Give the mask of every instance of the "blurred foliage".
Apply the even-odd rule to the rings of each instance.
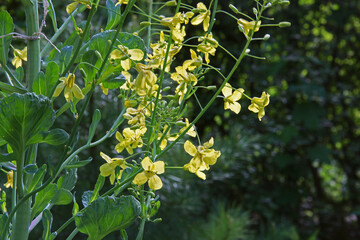
[[[250,46],[252,54],[267,57],[266,62],[246,57],[231,82],[231,86],[244,88],[249,95],[259,96],[264,89],[271,94],[270,104],[266,110],[266,115],[260,123],[256,115],[248,111],[244,101],[239,115],[223,111],[223,102],[219,100],[216,107],[212,108],[197,125],[197,131],[209,135],[202,140],[207,141],[210,136],[215,136],[215,149],[220,149],[222,153],[221,159],[209,173],[205,182],[183,171],[169,170],[163,178],[164,188],[160,191],[161,205],[158,215],[163,222],[146,224],[146,240],[170,239],[183,240],[211,239],[201,237],[191,230],[194,226],[203,232],[212,233],[214,225],[220,229],[224,223],[221,219],[229,217],[239,224],[239,229],[253,233],[253,238],[266,240],[305,239],[313,240],[360,239],[360,83],[359,79],[360,59],[360,1],[356,0],[293,0],[287,8],[270,10],[269,17],[273,17],[278,21],[291,21],[292,27],[285,30],[261,28],[255,35],[261,37],[268,33],[272,36],[267,42],[255,42]],[[235,55],[239,55],[238,45],[246,42],[231,18],[219,13],[214,36],[219,42]],[[110,154],[115,143],[110,141],[105,145],[89,150],[83,158],[93,157],[95,161],[78,171],[77,195],[95,184],[96,178],[87,178],[98,174],[99,167],[103,162],[99,155],[99,150]],[[111,104],[115,109],[121,105],[116,102],[116,91],[106,97],[99,92],[92,100],[90,111],[85,114],[87,123],[81,131],[87,131],[94,109]],[[254,1],[220,1],[221,9],[229,11],[229,2],[250,15]],[[189,157],[180,146],[165,156],[180,165],[189,161]],[[23,11],[17,11],[20,1],[6,0],[0,8],[7,8],[16,19],[24,19]],[[212,62],[224,71],[229,71],[231,64],[223,60],[224,52],[219,52]],[[62,20],[67,18],[62,1],[54,1],[57,17]],[[58,148],[38,149],[45,162],[52,155],[58,154]],[[54,211],[56,229],[70,216],[64,216],[64,211]],[[128,20],[128,30],[135,29],[140,21],[136,17]],[[67,120],[74,117],[70,114],[63,114],[62,128],[67,129]],[[102,112],[103,119],[114,119],[114,112]],[[69,28],[61,37],[64,42],[74,30]],[[98,28],[105,27],[106,18],[96,20]],[[200,102],[206,102],[208,94],[198,96]],[[228,202],[232,208],[225,208],[219,201]],[[197,106],[193,102],[192,110],[196,116]],[[120,239],[119,234],[105,239]],[[214,74],[213,82],[222,80]],[[99,126],[99,133],[109,126]],[[24,27],[18,21],[17,30]],[[52,31],[51,25],[44,31]],[[64,231],[64,239],[69,232]]]

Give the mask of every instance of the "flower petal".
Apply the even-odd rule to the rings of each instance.
[[[149,157],[146,157],[142,160],[141,165],[142,166],[144,170],[149,171],[153,171],[154,167],[155,167],[153,163]]]
[[[197,150],[197,149],[188,139],[184,144],[184,148],[185,150],[189,155],[194,156],[196,154]]]
[[[154,172],[157,174],[161,174],[165,172],[165,163],[162,161],[156,161],[154,164]]]
[[[149,186],[152,190],[157,190],[162,188],[163,184],[160,177],[155,174],[151,177],[150,176],[149,183],[148,182]]]
[[[146,183],[148,179],[144,171],[142,172],[137,174],[134,179],[133,182],[134,184],[138,185],[142,185]]]

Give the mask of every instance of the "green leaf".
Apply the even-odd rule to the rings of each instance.
[[[33,82],[33,84],[32,88],[35,93],[39,95],[46,95],[47,88],[46,90],[45,74],[44,73],[40,71],[36,76]]]
[[[52,203],[55,205],[66,205],[71,203],[73,199],[73,197],[70,191],[66,189],[62,189],[62,188],[58,190],[55,196],[52,200]]]
[[[48,209],[45,209],[42,216],[43,233],[42,238],[44,240],[50,240],[51,232],[51,228],[53,220],[53,217],[51,213]]]
[[[54,32],[57,32],[57,25],[56,16],[53,4],[51,0],[47,0],[49,4],[48,11],[49,9],[49,15],[52,21],[53,26],[54,28]]]
[[[85,80],[87,84],[92,83],[98,70],[96,68],[100,67],[101,62],[94,50],[88,50],[82,57],[81,64],[79,64],[79,69],[82,69],[85,73]]]
[[[45,94],[47,96],[49,95],[51,90],[58,80],[59,78],[59,72],[60,70],[58,64],[55,62],[49,62],[46,67],[45,77],[46,87],[47,90]]]
[[[61,188],[66,189],[70,191],[73,189],[77,181],[77,168],[73,168],[71,169],[66,169],[65,171],[65,175],[60,177],[57,183],[58,188]]]
[[[41,183],[44,177],[46,170],[46,164],[43,164],[41,168],[39,168],[32,179],[30,184],[28,188],[28,192],[29,192],[33,191],[36,187],[40,186]]]
[[[24,168],[24,171],[25,173],[33,175],[34,174],[38,171],[38,166],[37,168],[36,164],[28,164],[30,165],[26,165]]]
[[[59,145],[63,144],[67,141],[69,137],[68,133],[63,130],[64,129],[60,129],[56,128],[58,129],[53,129],[49,131],[43,132],[41,132],[33,137],[29,140],[29,144],[38,143],[46,143],[50,145]]]
[[[126,81],[126,80],[125,76],[121,74],[121,75],[117,76],[119,77],[113,78],[108,79],[110,80],[105,80],[103,83],[103,87],[111,89],[115,89],[121,87]]]
[[[119,3],[116,7],[112,0],[107,0],[106,2],[106,6],[108,10],[108,15],[107,24],[105,30],[109,30],[113,28],[119,23],[121,16],[121,6]]]
[[[89,132],[88,139],[87,143],[89,144],[93,138],[98,124],[101,119],[101,113],[99,109],[96,109],[93,114],[92,121],[92,122],[89,128]]]
[[[16,68],[14,75],[15,75],[15,76],[20,82],[23,81],[24,75],[24,71],[23,67],[20,67]]]
[[[13,156],[13,154],[0,153],[0,162],[9,162],[13,160],[15,160],[15,156]]]
[[[89,191],[85,191],[82,196],[82,203],[85,209],[88,206],[91,199],[92,194],[93,196],[93,191],[87,190]]]
[[[0,36],[8,34],[14,31],[14,26],[12,18],[10,14],[6,11],[0,11]],[[8,37],[0,38],[0,63],[4,65],[6,65],[9,51],[9,47],[11,43],[12,37],[13,36],[6,36]]]
[[[66,46],[62,48],[61,51],[59,58],[60,73],[61,72],[63,72],[68,64],[69,64],[71,58],[72,52],[73,47],[71,46]]]
[[[105,182],[105,177],[104,177],[100,175],[99,175],[95,186],[94,189],[93,193],[90,200],[90,203],[94,201],[94,200],[98,198],[99,194],[99,192],[102,188]]]
[[[5,140],[12,148],[14,152],[18,152],[29,145],[30,138],[35,138],[41,132],[47,131],[47,129],[51,127],[55,118],[55,113],[52,107],[49,99],[43,96],[38,96],[33,93],[20,94],[14,93],[9,96],[4,98],[0,102],[0,138]],[[32,144],[37,143],[32,140]]]
[[[67,165],[65,168],[66,169],[79,168],[84,166],[91,162],[94,159],[90,158],[88,160],[78,161]]]
[[[45,209],[45,208],[50,202],[54,197],[58,190],[56,184],[52,183],[50,184],[42,190],[36,194],[35,201],[35,202],[32,208],[31,215],[31,219],[32,219]]]
[[[11,86],[5,83],[1,82],[0,83],[0,90],[4,92],[9,94],[14,93],[20,93],[22,94],[27,92],[26,90],[13,86]]]
[[[90,240],[98,240],[102,239],[111,232],[126,228],[132,223],[133,223],[140,213],[140,204],[134,197],[130,196],[122,196],[118,198],[108,197],[102,197],[97,199],[93,202],[87,207],[78,213],[75,217],[75,222],[78,230],[83,233],[89,235]]]

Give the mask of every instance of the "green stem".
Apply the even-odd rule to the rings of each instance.
[[[146,220],[144,217],[141,221],[138,234],[136,238],[136,240],[142,240],[143,238],[143,234],[146,221]]]
[[[36,76],[40,70],[40,39],[33,40],[29,40],[28,42],[27,65],[26,78],[28,85],[29,91],[32,91],[32,84]],[[23,6],[25,8],[26,22],[26,32],[28,36],[32,36],[39,32],[39,26],[38,5],[38,1],[36,0],[31,1],[27,0],[22,0]]]
[[[151,38],[151,30],[152,16],[151,18],[153,11],[153,0],[149,0],[149,11],[148,16],[149,14],[148,21],[149,23],[150,21],[150,25],[148,26],[147,33],[147,46],[148,50],[150,48]]]
[[[66,240],[72,240],[79,231],[77,230],[79,229],[74,229],[72,233],[70,234]]]

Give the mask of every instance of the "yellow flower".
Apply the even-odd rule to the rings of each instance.
[[[256,97],[252,98],[251,103],[248,108],[249,110],[255,113],[258,113],[258,118],[260,122],[261,120],[264,115],[265,117],[265,112],[264,108],[269,104],[270,100],[270,96],[268,93],[262,92],[262,94],[260,98]]]
[[[128,4],[128,0],[118,0],[118,2],[114,5],[116,6],[120,4],[120,5],[124,5]]]
[[[171,74],[171,78],[179,84],[176,89],[175,92],[178,96],[179,94],[179,103],[181,103],[188,89],[188,87],[189,85],[194,86],[196,85],[198,80],[195,75],[186,71],[183,66],[179,66],[175,68],[176,72]]]
[[[200,43],[197,48],[197,51],[200,52],[204,53],[205,57],[205,60],[207,64],[211,61],[209,59],[209,55],[210,53],[213,57],[215,54],[217,46],[218,48],[218,43],[213,37],[212,33],[208,34],[207,34],[203,37],[201,37],[197,40],[202,43]]]
[[[210,10],[207,9],[204,3],[201,2],[197,4],[197,9],[201,10],[200,11],[200,14],[192,19],[191,22],[192,25],[198,25],[201,23],[203,23],[203,28],[205,32],[208,31],[210,19]]]
[[[67,5],[66,10],[67,13],[70,14],[75,10],[79,3],[80,4],[87,4],[87,8],[91,9],[90,8],[91,0],[74,0],[74,2]]]
[[[196,137],[196,132],[194,126],[194,124],[187,132],[186,134],[192,137]],[[186,124],[184,128],[183,126],[182,130],[181,128],[179,132],[180,134],[185,131],[185,130],[190,124],[188,118],[185,118],[185,124]]]
[[[220,151],[217,151],[213,149],[209,149],[213,146],[214,142],[214,140],[212,137],[211,139],[202,146],[202,145],[196,147],[188,140],[184,143],[184,148],[187,153],[193,157],[188,164],[184,165],[184,168],[189,171],[196,174],[198,176],[203,179],[205,179],[205,174],[201,172],[204,170],[209,170],[209,166],[215,164],[217,160],[217,158],[221,155]]]
[[[147,95],[148,92],[152,90],[153,86],[154,88],[157,80],[156,74],[151,71],[150,67],[140,63],[136,63],[136,69],[139,73],[136,79],[135,80],[134,88],[136,92],[139,96],[143,96]]]
[[[7,181],[8,179],[7,183],[4,184],[5,187],[8,188],[10,187],[13,188],[13,176],[14,172],[12,171],[8,172],[7,173]]]
[[[188,24],[189,19],[195,14],[191,12],[183,13],[178,12],[174,17],[163,18],[160,23],[165,26],[169,27],[172,33],[172,39],[177,43],[182,43],[184,40],[185,35],[186,37],[185,26],[181,26],[182,23]]]
[[[71,73],[66,77],[67,78],[63,77],[59,79],[62,83],[58,84],[54,92],[53,97],[58,97],[64,88],[64,95],[66,99],[67,103],[68,102],[72,101],[74,96],[78,99],[82,99],[85,97],[84,96],[81,90],[77,84],[75,84],[75,74]]]
[[[144,170],[136,175],[133,181],[134,184],[141,185],[145,184],[148,181],[149,188],[153,190],[157,190],[161,189],[163,185],[161,179],[157,174],[161,174],[165,172],[165,165],[163,161],[157,161],[153,163],[149,157],[146,157],[142,160],[141,165]]]
[[[249,36],[251,30],[254,30],[252,31],[256,32],[260,29],[261,21],[258,21],[258,22],[255,29],[255,23],[257,22],[253,21],[249,22],[241,18],[237,20],[237,22],[239,26],[242,30],[242,31],[247,39],[251,36]]]
[[[124,113],[124,118],[129,120],[128,123],[129,125],[136,126],[145,126],[145,120],[147,115],[149,117],[151,114],[148,108],[143,107],[145,106],[139,105],[137,109],[131,107],[127,108],[125,115]]]
[[[15,66],[17,68],[22,66],[22,61],[27,61],[27,47],[26,47],[22,50],[14,49],[14,57],[12,61],[13,66]]]
[[[131,128],[126,128],[123,130],[123,134],[122,136],[120,132],[116,132],[116,139],[120,142],[115,146],[115,150],[119,153],[121,153],[125,148],[129,154],[133,154],[133,149],[138,147],[142,147],[143,146],[143,142],[141,137],[146,133],[147,129],[146,127],[139,127],[141,128],[134,130],[129,129]]]
[[[184,69],[187,70],[192,71],[197,68],[201,66],[202,64],[202,60],[201,56],[197,56],[196,52],[194,50],[190,49],[191,56],[191,60],[188,60],[184,61],[183,66]]]
[[[131,60],[136,61],[140,61],[142,60],[144,56],[144,52],[142,50],[138,49],[130,49],[122,45],[118,45],[118,49],[113,50],[110,55],[110,62],[112,62],[115,60],[120,59],[120,63],[124,70],[125,71],[126,71],[130,70],[131,66]]]
[[[226,83],[226,84],[222,90],[222,92],[225,98],[224,99],[224,110],[229,109],[237,114],[239,113],[241,109],[241,105],[237,102],[242,96],[243,91],[244,93],[244,89],[240,88],[232,92],[232,88],[230,84],[228,83]]]
[[[116,166],[120,166],[121,169],[119,174],[118,179],[120,179],[123,171],[127,167],[125,163],[126,162],[124,159],[120,158],[111,158],[107,155],[102,152],[100,152],[100,156],[108,163],[106,163],[100,166],[100,174],[105,177],[110,176],[110,180],[111,184],[113,184],[115,180],[115,170]]]

